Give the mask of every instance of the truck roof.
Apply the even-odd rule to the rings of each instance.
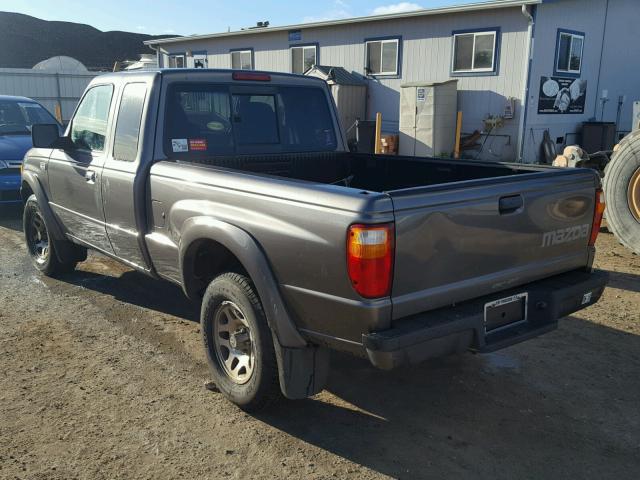
[[[254,70],[213,69],[190,68],[159,68],[155,69],[114,72],[100,75],[94,78],[91,83],[100,83],[106,79],[134,77],[140,78],[149,77],[154,77],[160,75],[164,77],[178,77],[188,75],[194,79],[201,77],[215,75],[223,76],[232,74],[236,72],[246,74],[266,74],[271,76],[275,80],[279,79],[286,80],[288,84],[308,84],[311,82],[319,82],[326,83],[322,79],[315,77],[289,73]]]
[[[0,95],[0,101],[7,101],[24,102],[37,103],[36,101],[30,98],[22,96],[2,95]]]

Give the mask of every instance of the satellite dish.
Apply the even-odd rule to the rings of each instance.
[[[74,72],[79,73],[88,71],[86,67],[81,62],[74,58],[66,56],[55,56],[37,63],[33,68],[35,70],[54,72]]]

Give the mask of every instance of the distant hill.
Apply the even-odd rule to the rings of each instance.
[[[151,49],[143,45],[142,41],[158,38],[165,38],[169,36],[154,36],[129,32],[115,31],[103,32],[88,25],[76,23],[44,20],[18,13],[0,12],[0,67],[9,68],[30,68],[40,61],[54,56],[63,55],[76,58],[91,70],[111,70],[115,61],[137,59],[140,53],[154,53]]]

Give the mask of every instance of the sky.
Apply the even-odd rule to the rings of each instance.
[[[202,34],[234,30],[254,25],[258,21],[269,21],[271,26],[277,26],[376,14],[380,14],[474,2],[480,0],[418,0],[406,2],[394,0],[295,0],[273,1],[238,0],[87,0],[0,0],[0,11],[19,12],[47,20],[58,20],[89,24],[103,31],[116,30],[129,31],[157,35],[181,35]]]

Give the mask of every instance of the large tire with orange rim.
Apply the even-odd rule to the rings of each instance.
[[[606,203],[606,217],[609,228],[621,243],[640,256],[640,130],[630,134],[622,140],[614,152],[606,169],[603,184]]]

